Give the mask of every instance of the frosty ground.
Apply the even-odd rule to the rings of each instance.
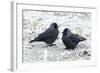
[[[80,13],[78,12],[58,12],[42,11],[38,11],[24,10],[23,13],[23,40],[22,38],[23,44],[23,61],[24,63],[37,62],[44,62],[45,60],[49,62],[56,61],[62,61],[79,60],[89,60],[91,57],[91,13],[83,12],[85,13],[81,12]],[[33,39],[37,36],[42,32],[43,32],[49,27],[51,23],[52,23],[55,22],[58,24],[60,33],[59,34],[58,38],[54,43],[57,45],[49,47],[48,45],[43,42],[35,42],[30,44],[29,41]],[[61,32],[66,28],[70,28],[73,33],[78,34],[86,38],[88,40],[79,43],[77,47],[73,50],[69,51],[70,50],[65,50],[65,46],[63,44],[61,38],[62,38],[62,34]]]

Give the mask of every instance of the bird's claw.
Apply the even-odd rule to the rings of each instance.
[[[55,46],[57,44],[48,44],[48,46]]]

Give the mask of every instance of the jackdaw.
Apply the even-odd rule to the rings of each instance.
[[[78,44],[80,42],[85,40],[87,39],[77,34],[72,33],[70,29],[66,28],[65,28],[63,32],[63,34],[62,38],[63,44],[67,47],[64,49],[70,50],[70,49],[74,50]]]
[[[49,46],[56,45],[54,44],[53,44],[57,38],[59,33],[58,27],[57,23],[52,23],[48,29],[42,33],[40,34],[34,39],[29,42],[30,43],[37,41],[40,42],[44,42]]]

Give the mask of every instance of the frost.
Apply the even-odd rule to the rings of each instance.
[[[40,62],[49,61],[47,62],[56,61],[62,61],[79,60],[89,60],[91,57],[91,13],[83,12],[85,13],[71,12],[52,12],[46,11],[48,12],[44,11],[32,11],[28,10],[30,11],[23,11],[23,40],[22,38],[23,42],[23,62],[27,63],[34,62]],[[55,46],[49,47],[43,42],[35,42],[30,44],[29,41],[35,38],[39,34],[44,31],[49,27],[51,23],[52,23],[55,22],[58,24],[60,33],[59,34],[58,39],[53,43],[57,44]],[[72,32],[80,35],[87,38],[87,40],[79,43],[77,47],[73,50],[69,51],[70,50],[65,50],[65,46],[63,44],[61,38],[62,38],[62,34],[61,32],[66,28],[70,28]]]

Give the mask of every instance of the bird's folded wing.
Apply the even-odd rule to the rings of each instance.
[[[80,36],[76,34],[72,34],[70,37],[71,40],[75,43],[76,43],[80,42],[82,37],[80,37]]]
[[[46,31],[42,33],[39,35],[38,34],[38,39],[41,40],[46,40],[53,36],[55,34],[54,31],[50,30],[46,30]]]

